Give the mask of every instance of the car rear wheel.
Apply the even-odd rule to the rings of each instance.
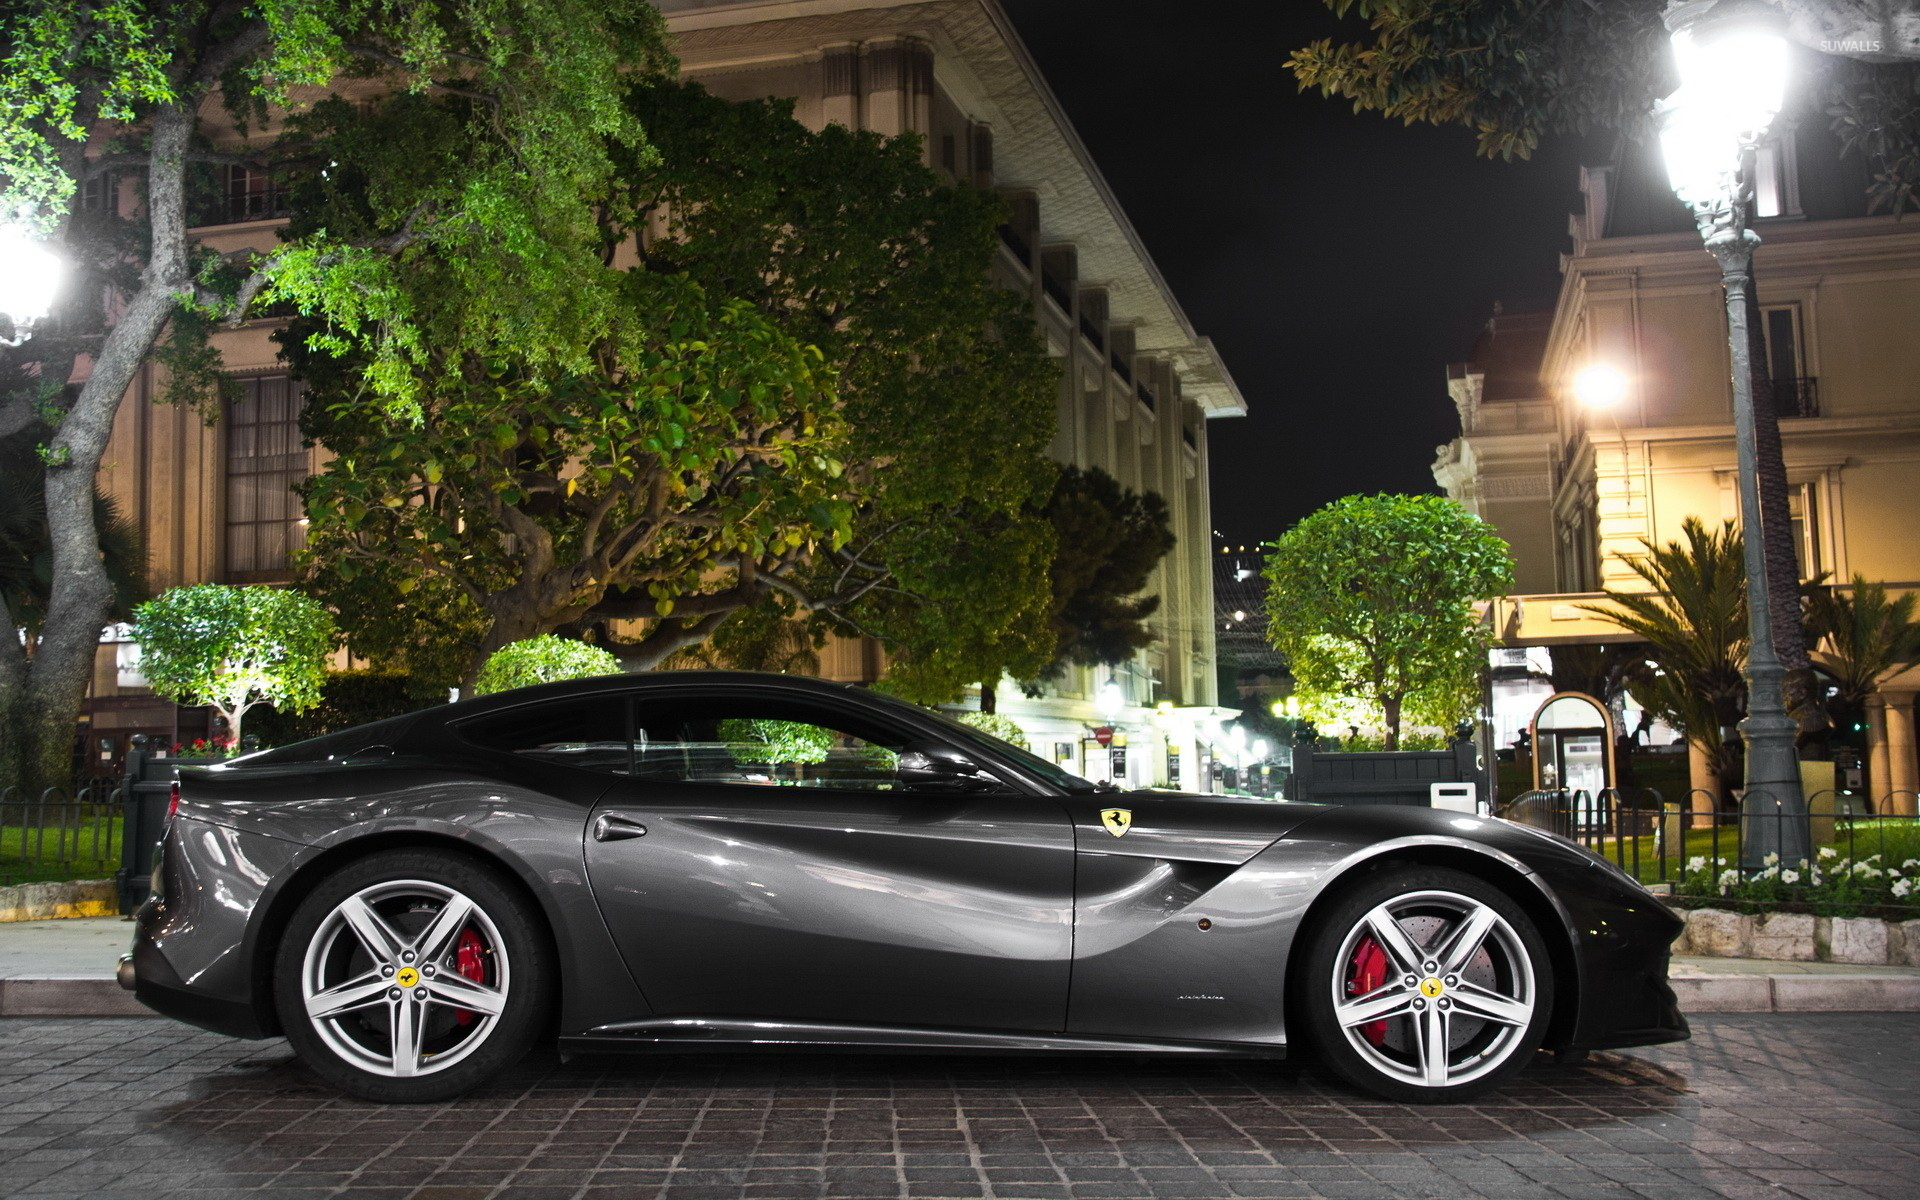
[[[1552,1009],[1552,970],[1540,935],[1523,911],[1501,890],[1474,876],[1447,868],[1394,867],[1380,871],[1337,899],[1307,942],[1298,1004],[1310,1049],[1331,1073],[1362,1090],[1396,1101],[1451,1102],[1482,1094],[1527,1064],[1541,1044]]]
[[[296,1051],[317,1074],[345,1092],[376,1101],[414,1103],[446,1099],[477,1087],[522,1056],[545,1021],[552,976],[550,956],[530,905],[488,868],[463,856],[411,850],[376,853],[331,875],[300,903],[276,954],[276,1001],[283,1028]]]

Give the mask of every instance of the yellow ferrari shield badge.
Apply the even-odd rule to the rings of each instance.
[[[1104,827],[1115,837],[1123,836],[1130,828],[1132,817],[1130,810],[1115,808],[1101,810],[1101,819]]]

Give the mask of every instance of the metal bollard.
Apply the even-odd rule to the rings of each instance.
[[[122,868],[114,875],[121,915],[130,915],[148,898],[157,847],[163,835],[175,768],[173,760],[148,753],[146,735],[134,735],[126,760],[118,797],[123,806]]]

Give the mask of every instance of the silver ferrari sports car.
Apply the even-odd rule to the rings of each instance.
[[[959,723],[862,689],[789,676],[674,671],[532,687],[387,720],[215,766],[184,770],[122,979],[154,1010],[240,1038],[284,1035],[316,1074],[357,1096],[400,1103],[443,1099],[480,1085],[543,1040],[567,1054],[769,1046],[1307,1057],[1349,1084],[1393,1100],[1451,1101],[1486,1091],[1546,1049],[1568,1051],[1666,1042],[1688,1036],[1665,973],[1678,919],[1627,875],[1569,842],[1524,826],[1422,808],[1290,804],[1103,788]]]

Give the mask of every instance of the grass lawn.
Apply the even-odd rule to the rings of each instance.
[[[1723,857],[1731,867],[1740,862],[1740,832],[1737,824],[1687,830],[1677,853],[1670,848],[1662,861],[1654,836],[1614,838],[1588,842],[1589,848],[1622,866],[1643,882],[1676,881],[1684,872],[1687,859],[1702,857],[1710,862]],[[1920,820],[1909,818],[1870,818],[1837,823],[1833,840],[1823,843],[1833,847],[1841,857],[1862,859],[1879,853],[1882,866],[1898,867],[1905,859],[1920,858]]]
[[[0,828],[0,887],[24,883],[109,878],[121,867],[121,816],[82,820],[77,827],[22,828],[16,823]]]

